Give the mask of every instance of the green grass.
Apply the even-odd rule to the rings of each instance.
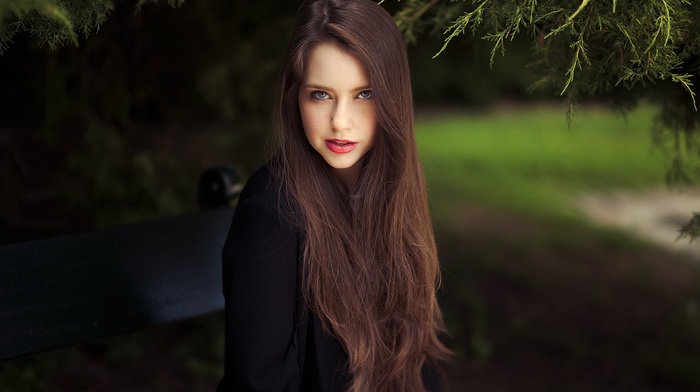
[[[654,113],[651,107],[643,107],[629,114],[626,118],[602,108],[582,108],[569,127],[563,109],[557,107],[529,107],[521,109],[436,117],[416,120],[416,133],[421,156],[430,188],[431,206],[439,216],[452,210],[457,203],[474,203],[505,211],[527,214],[536,217],[569,217],[577,215],[570,203],[572,197],[583,192],[610,189],[662,186],[664,182],[665,162],[662,153],[652,146],[650,130]]]

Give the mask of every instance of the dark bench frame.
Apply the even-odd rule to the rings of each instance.
[[[0,247],[0,362],[100,338],[134,331],[148,327],[218,311],[224,307],[221,285],[221,252],[234,210],[229,204],[241,188],[234,171],[221,167],[206,171],[199,181],[199,203],[203,211],[187,215],[92,231],[75,235],[28,242]]]

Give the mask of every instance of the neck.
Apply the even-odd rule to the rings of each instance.
[[[356,164],[349,168],[343,169],[334,169],[334,171],[340,180],[348,191],[354,186],[355,182],[359,176],[359,172],[360,170],[359,165]]]

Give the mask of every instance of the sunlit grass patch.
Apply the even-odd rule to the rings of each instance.
[[[582,108],[569,127],[562,109],[557,107],[528,107],[520,109],[438,117],[416,121],[417,138],[430,189],[431,204],[437,214],[447,213],[458,203],[479,203],[496,209],[543,217],[563,217],[577,215],[569,201],[572,196],[582,192],[607,189],[638,188],[663,185],[665,168],[664,156],[653,147],[650,131],[654,110],[644,106],[625,117],[601,108]]]

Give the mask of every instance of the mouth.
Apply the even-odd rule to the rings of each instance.
[[[345,154],[350,152],[354,150],[358,143],[353,141],[336,139],[326,139],[326,145],[329,150],[335,153],[340,154]]]

